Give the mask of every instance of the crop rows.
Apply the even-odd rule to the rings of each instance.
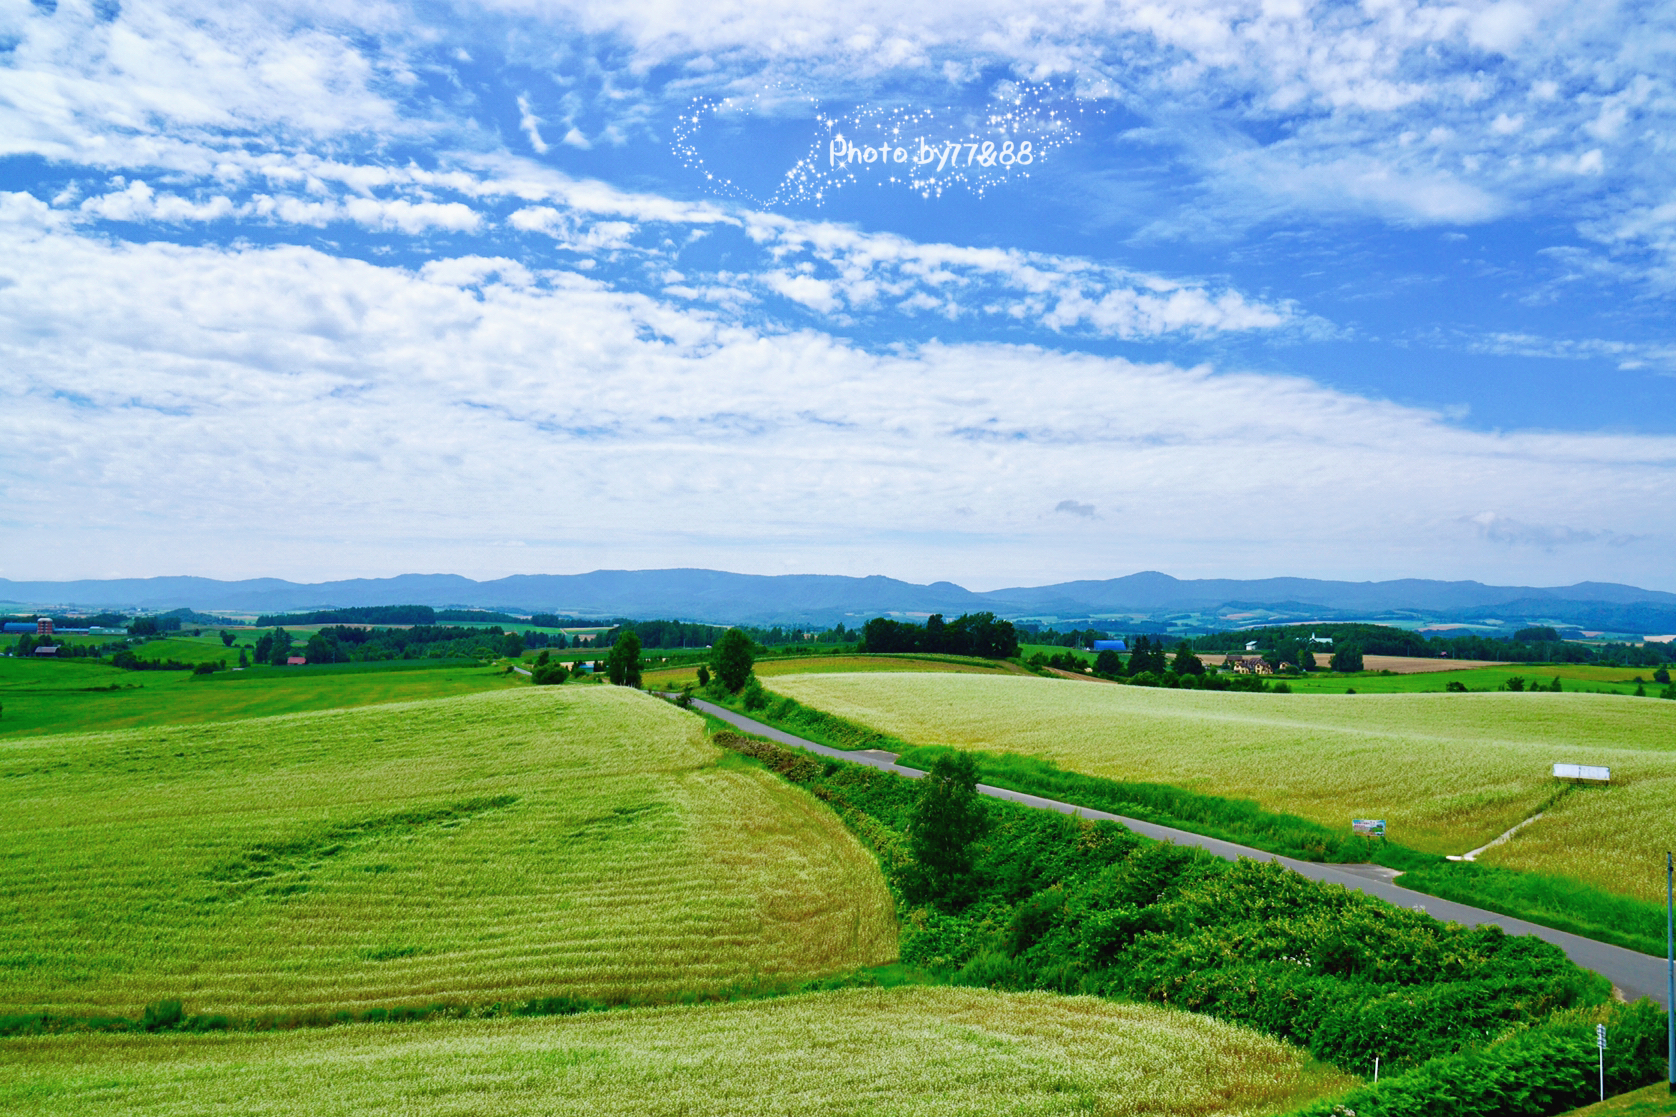
[[[1348,1087],[1351,1080],[1249,1030],[1178,1011],[1078,997],[919,987],[893,990],[851,990],[763,1001],[614,1012],[532,1020],[454,1021],[410,1026],[364,1025],[319,1031],[215,1036],[58,1036],[10,1041],[0,1075],[0,1107],[9,1113],[263,1114],[358,1115],[367,1113],[628,1114],[1038,1114],[1093,1111],[1118,1117],[1191,1117],[1269,1113]]]
[[[874,862],[823,806],[764,772],[718,761],[697,720],[640,694],[605,688],[541,688],[465,698],[159,730],[17,739],[0,745],[0,1013],[135,1014],[152,1000],[183,999],[189,1011],[239,1017],[449,1001],[479,1003],[563,996],[609,1001],[661,998],[765,980],[797,978],[890,960],[896,950],[893,907]]]
[[[1266,809],[1294,813],[1332,827],[1347,827],[1352,817],[1386,818],[1394,840],[1427,852],[1458,853],[1477,847],[1531,814],[1559,789],[1549,774],[1555,760],[1611,766],[1612,786],[1568,793],[1544,819],[1480,858],[1485,863],[1566,875],[1622,894],[1661,901],[1669,803],[1676,799],[1676,703],[1582,694],[1421,694],[1332,696],[1217,693],[1079,684],[1030,678],[937,674],[823,674],[777,678],[773,689],[818,709],[857,721],[915,744],[939,744],[1039,756],[1068,769],[1116,779],[1160,782],[1215,794],[1255,799]]]

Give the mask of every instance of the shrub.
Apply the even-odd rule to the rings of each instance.
[[[563,685],[567,680],[571,671],[563,663],[550,661],[545,663],[538,661],[531,674],[532,682],[536,685]]]
[[[176,1029],[180,1026],[183,1020],[183,1009],[182,1002],[178,1000],[163,1000],[147,1005],[144,1010],[142,1025],[143,1029],[148,1032]]]
[[[1458,680],[1449,680],[1445,686],[1445,691],[1452,692],[1464,693],[1468,689],[1465,684]]]

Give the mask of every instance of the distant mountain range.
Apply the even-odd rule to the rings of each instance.
[[[920,585],[879,576],[749,575],[698,569],[671,569],[559,575],[523,575],[481,582],[455,575],[418,575],[302,584],[276,579],[225,581],[191,577],[45,582],[0,581],[0,601],[20,606],[157,611],[186,607],[205,612],[256,614],[351,606],[413,604],[599,617],[665,618],[722,623],[852,625],[876,615],[948,614],[988,610],[1015,620],[1093,624],[1134,631],[1200,630],[1313,620],[1381,620],[1412,624],[1541,624],[1623,633],[1676,633],[1676,594],[1617,584],[1588,582],[1553,588],[1491,586],[1473,581],[1398,580],[1379,582],[1342,582],[1298,578],[1181,580],[1158,572],[977,593],[947,581]]]

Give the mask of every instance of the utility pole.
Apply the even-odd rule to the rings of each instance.
[[[1671,852],[1667,851],[1667,1068],[1668,1092],[1676,1095],[1676,895],[1673,891],[1673,883],[1676,879],[1676,869]]]

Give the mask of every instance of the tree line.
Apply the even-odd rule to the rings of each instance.
[[[1000,659],[1015,658],[1019,655],[1019,642],[1016,629],[1011,622],[1000,620],[991,612],[964,614],[947,623],[941,614],[932,614],[924,625],[878,617],[865,623],[857,651],[872,653],[895,653],[914,652],[958,655]]]
[[[1332,641],[1331,647],[1315,644],[1316,650],[1332,654],[1341,648],[1365,655],[1377,655],[1487,660],[1501,662],[1585,663],[1614,666],[1653,667],[1676,661],[1676,649],[1669,644],[1639,644],[1611,643],[1597,646],[1565,640],[1553,626],[1532,626],[1517,630],[1507,637],[1477,635],[1432,636],[1389,626],[1361,623],[1327,623],[1311,625],[1274,626],[1223,632],[1192,638],[1191,645],[1200,652],[1242,652],[1247,643],[1254,643],[1259,654],[1278,653],[1284,662],[1298,663],[1299,647],[1317,636]]]

